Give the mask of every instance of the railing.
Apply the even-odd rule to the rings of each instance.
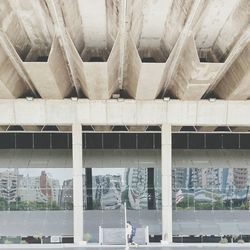
[[[102,245],[124,245],[126,244],[125,239],[125,228],[102,228],[100,225],[99,228],[99,244]],[[147,225],[145,228],[136,228],[136,234],[134,238],[134,241],[138,244],[147,245],[149,242],[149,229]]]

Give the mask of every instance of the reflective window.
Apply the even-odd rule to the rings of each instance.
[[[0,210],[66,210],[73,210],[73,190],[72,171],[71,169],[47,168],[1,168],[0,171]]]
[[[250,174],[250,170],[246,168],[185,168],[181,169],[174,169],[172,173],[173,191],[173,209],[198,210],[224,210],[241,209],[245,210],[249,209],[249,196]]]
[[[118,209],[121,207],[122,203],[126,202],[128,209],[143,209],[147,208],[147,196],[148,192],[147,187],[147,169],[143,168],[113,169],[99,169],[95,168],[92,173],[93,193],[93,209]]]

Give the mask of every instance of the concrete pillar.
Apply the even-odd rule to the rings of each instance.
[[[74,209],[73,213],[74,221],[74,243],[79,243],[83,242],[83,190],[82,169],[82,128],[81,124],[77,123],[72,125],[72,134],[73,166],[73,195]]]
[[[163,124],[162,127],[161,141],[162,141],[161,153],[162,179],[162,242],[163,244],[172,242],[172,142],[171,129],[171,125],[165,124]]]

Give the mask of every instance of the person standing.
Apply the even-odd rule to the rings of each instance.
[[[136,230],[135,226],[132,225],[130,221],[127,221],[126,226],[126,228],[127,240],[129,244],[135,245],[135,243],[133,241],[134,235],[135,237]]]

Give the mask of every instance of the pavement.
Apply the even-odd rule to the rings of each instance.
[[[246,243],[242,245],[240,244],[213,244],[209,243],[211,244],[173,244],[169,246],[163,246],[159,244],[154,244],[147,246],[140,246],[136,247],[130,246],[132,247],[127,248],[124,246],[101,246],[94,244],[90,244],[87,246],[77,246],[70,244],[50,245],[46,244],[42,245],[26,245],[28,246],[22,245],[0,245],[0,249],[4,249],[23,250],[27,249],[28,250],[39,250],[43,249],[50,250],[102,250],[110,250],[108,249],[115,250],[126,250],[131,249],[131,250],[135,249],[146,250],[198,250],[202,248],[204,250],[224,250],[222,249],[229,250],[250,250],[250,244]]]

